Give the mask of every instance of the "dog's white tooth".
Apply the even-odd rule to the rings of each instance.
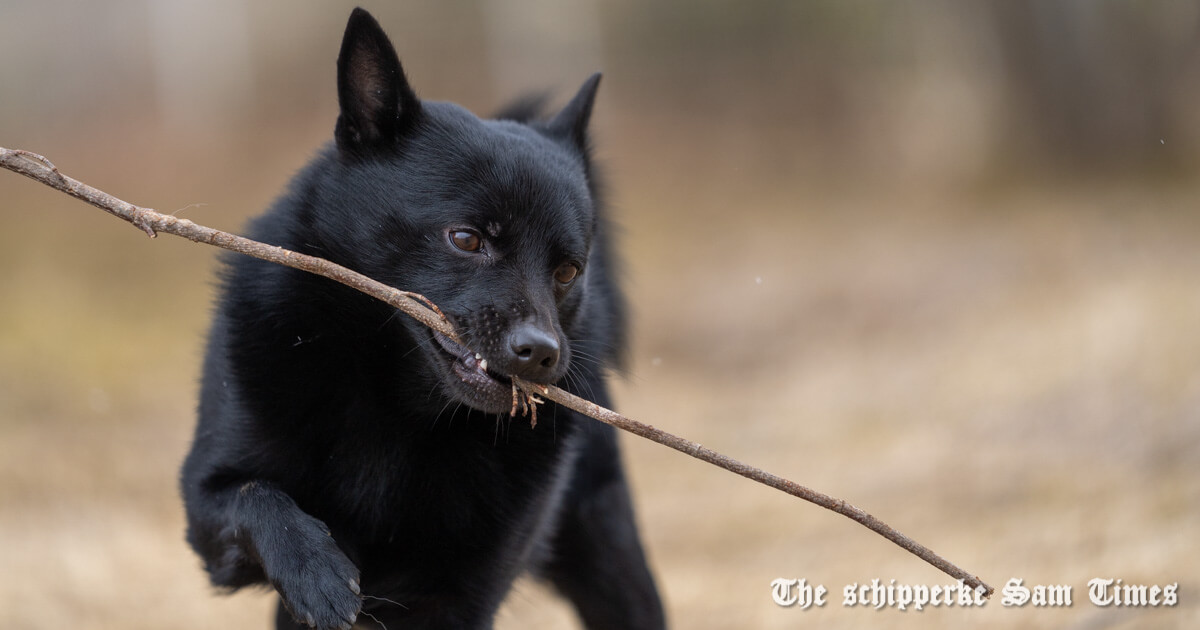
[[[479,366],[481,370],[486,371],[488,366],[487,365],[487,359],[483,359],[479,361]]]
[[[477,360],[481,360],[482,358],[481,354],[477,353],[473,357]]]

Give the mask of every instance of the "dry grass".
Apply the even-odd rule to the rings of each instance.
[[[991,197],[866,195],[836,199],[795,194],[752,200],[735,209],[697,203],[684,212],[655,213],[671,190],[625,187],[628,265],[638,334],[629,377],[618,386],[619,408],[631,415],[857,504],[999,587],[1010,578],[1074,586],[1075,606],[1066,610],[1004,609],[995,599],[984,610],[873,611],[840,607],[841,586],[874,578],[924,584],[944,583],[942,575],[851,522],[646,442],[625,440],[645,537],[676,628],[904,627],[1195,628],[1200,617],[1194,594],[1200,582],[1200,310],[1197,193],[1135,187],[1013,193]],[[181,241],[146,243],[131,230],[96,214],[81,227],[67,226],[57,212],[78,212],[69,200],[39,216],[0,215],[0,545],[0,626],[15,628],[265,628],[273,604],[267,595],[212,596],[184,536],[175,472],[188,444],[211,265],[209,254]],[[1169,610],[1099,609],[1086,602],[1086,581],[1103,576],[1153,584],[1180,583],[1180,605]],[[536,584],[521,583],[502,614],[499,627],[572,627],[571,613]],[[800,576],[831,588],[831,603],[821,610],[780,609],[770,599],[771,580]]]

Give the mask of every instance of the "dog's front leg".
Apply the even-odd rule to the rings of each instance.
[[[552,558],[542,571],[562,593],[571,600],[588,630],[661,630],[666,627],[665,614],[639,539],[628,487],[621,468],[615,428],[586,419],[584,447],[576,463],[573,484],[565,499],[552,546]],[[601,384],[596,384],[594,390],[598,403],[608,407],[607,396]]]
[[[301,510],[290,496],[267,482],[250,481],[235,489],[236,497],[229,503],[232,543],[247,557],[259,563],[268,580],[280,594],[282,603],[297,623],[324,630],[340,629],[349,630],[361,609],[358,569],[338,546],[324,523]],[[282,627],[287,627],[285,618],[276,622]]]

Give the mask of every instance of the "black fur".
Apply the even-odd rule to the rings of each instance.
[[[420,101],[409,86],[390,42],[370,14],[357,8],[350,18],[338,62],[339,117],[333,142],[296,177],[288,190],[249,230],[253,238],[338,262],[383,282],[428,296],[453,319],[471,352],[380,303],[326,279],[248,258],[230,258],[207,349],[195,440],[182,472],[189,539],[216,585],[230,589],[269,582],[282,596],[276,627],[349,628],[360,616],[364,627],[413,628],[487,628],[515,578],[527,570],[547,579],[572,601],[589,629],[648,629],[664,627],[662,609],[639,542],[613,430],[551,403],[540,407],[538,425],[510,416],[509,375],[559,385],[608,406],[604,372],[618,363],[624,340],[623,303],[613,278],[608,226],[601,209],[587,144],[587,127],[600,75],[590,78],[570,104],[547,121],[538,121],[532,100],[501,120],[483,121],[454,104]]]

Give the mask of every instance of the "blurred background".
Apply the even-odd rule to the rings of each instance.
[[[593,127],[623,239],[635,334],[630,372],[617,384],[618,407],[627,414],[856,504],[999,588],[1009,580],[1073,586],[1072,608],[1003,608],[998,595],[983,610],[876,611],[841,607],[842,586],[877,579],[940,585],[949,579],[887,541],[838,516],[637,438],[624,439],[644,536],[675,628],[909,627],[1058,628],[1195,628],[1200,622],[1200,30],[1200,4],[1179,2],[997,2],[467,0],[364,3],[389,31],[417,93],[487,113],[530,90],[550,90],[562,103],[593,70],[605,71]],[[120,221],[14,174],[0,172],[0,625],[9,628],[268,628],[274,598],[259,591],[217,598],[185,543],[175,475],[190,439],[202,346],[212,298],[216,250],[167,236],[151,241]],[[334,64],[350,3],[212,0],[0,3],[0,146],[42,152],[68,174],[138,204],[230,231],[261,210],[332,133],[336,112]],[[535,582],[521,582],[508,600],[497,627],[577,628],[571,611]],[[1174,609],[1098,608],[1087,602],[1087,582],[1094,577],[1180,587]],[[773,604],[770,583],[781,576],[822,583],[832,592],[825,609],[802,611]]]

